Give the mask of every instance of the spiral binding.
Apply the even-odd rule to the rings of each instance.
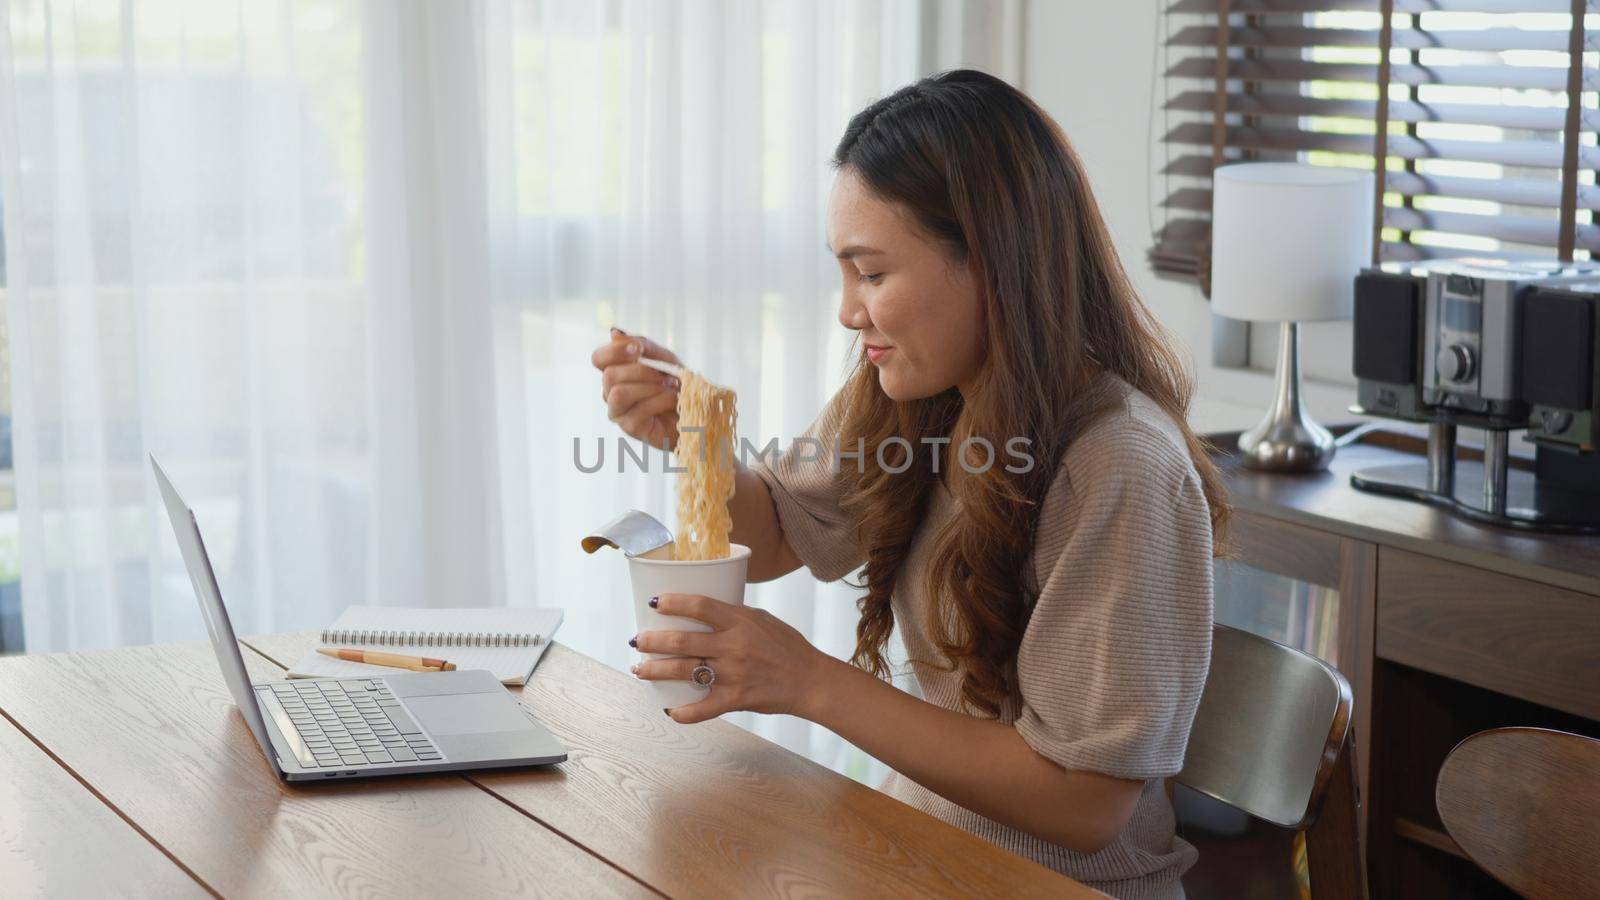
[[[406,645],[456,647],[516,647],[537,645],[542,640],[539,634],[474,632],[379,630],[359,629],[324,629],[321,633],[321,642],[326,645],[337,644],[360,644],[384,646]]]

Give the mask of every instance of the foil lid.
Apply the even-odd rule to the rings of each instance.
[[[638,510],[630,510],[582,539],[581,543],[585,552],[592,554],[604,545],[622,550],[626,556],[631,557],[643,554],[672,542],[674,536],[663,524],[648,514]]]

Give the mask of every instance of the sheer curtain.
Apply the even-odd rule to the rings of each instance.
[[[823,249],[828,156],[850,115],[871,99],[935,69],[971,64],[1017,81],[1021,0],[838,0],[834,2],[211,2],[77,3],[11,0],[0,61],[0,202],[4,203],[6,300],[10,317],[26,649],[32,652],[197,638],[202,630],[145,462],[154,452],[198,512],[230,609],[243,632],[317,627],[350,603],[441,606],[554,605],[568,610],[559,639],[614,666],[631,662],[632,615],[621,556],[583,555],[577,539],[618,512],[636,506],[671,522],[671,484],[658,455],[622,473],[588,354],[612,325],[651,335],[739,394],[740,432],[758,443],[798,435],[841,379],[849,336],[834,322],[838,273]],[[839,656],[853,645],[854,592],[796,574],[748,594]],[[739,716],[741,724],[864,778],[871,767],[833,737],[793,719]],[[584,475],[573,454],[590,466],[603,439],[607,465]]]

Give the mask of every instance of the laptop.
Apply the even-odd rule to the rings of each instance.
[[[476,670],[429,673],[398,672],[365,678],[309,679],[252,684],[194,516],[152,454],[151,463],[223,675],[236,704],[267,759],[285,780],[302,781],[554,764],[567,760],[567,749],[526,711],[489,671]]]

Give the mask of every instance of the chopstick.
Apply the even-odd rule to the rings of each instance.
[[[681,378],[684,370],[681,366],[641,356],[637,361],[641,364],[671,376]],[[612,325],[612,330],[624,336],[632,336],[627,332]]]
[[[677,365],[654,359],[640,357],[637,361],[641,364],[656,370],[672,376],[681,378],[683,373],[682,367]]]

